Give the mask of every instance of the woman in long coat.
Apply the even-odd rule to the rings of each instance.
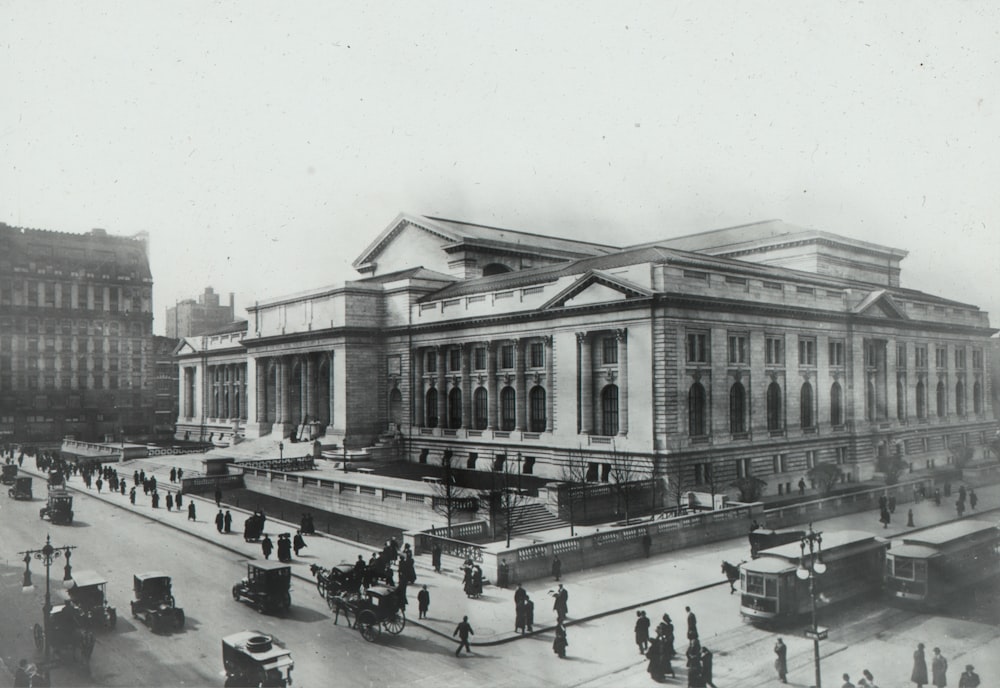
[[[946,659],[941,653],[939,648],[935,647],[933,651],[934,653],[932,660],[931,670],[932,674],[932,683],[937,688],[943,688],[947,686],[946,673],[948,664]]]
[[[561,658],[565,658],[566,654],[566,649],[568,645],[567,633],[565,627],[562,623],[558,623],[555,628],[555,638],[553,644],[553,651]]]
[[[917,688],[923,688],[924,684],[928,684],[928,674],[924,651],[924,645],[919,643],[916,650],[913,655],[914,662],[910,680],[917,685]]]
[[[787,647],[781,638],[779,638],[776,643],[774,650],[776,657],[774,665],[779,678],[783,683],[788,681],[786,680],[787,670]]]

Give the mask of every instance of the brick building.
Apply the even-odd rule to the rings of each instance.
[[[956,445],[979,447],[997,431],[992,408],[988,317],[979,308],[899,286],[901,250],[771,221],[622,248],[419,216],[399,215],[354,263],[362,277],[337,286],[261,301],[250,308],[247,329],[185,340],[179,346],[181,401],[178,435],[196,439],[232,435],[285,437],[306,420],[333,442],[364,447],[386,432],[400,434],[410,461],[440,463],[446,454],[462,468],[490,471],[508,467],[545,478],[614,481],[626,463],[628,480],[656,474],[686,488],[727,484],[746,474],[766,479],[770,494],[784,493],[816,462],[838,464],[844,481],[870,479],[881,455],[899,454],[914,470],[945,462]]]
[[[215,293],[212,287],[206,287],[203,294],[199,295],[197,299],[186,299],[166,309],[166,336],[175,339],[202,334],[227,325],[236,320],[234,312],[234,294],[230,292],[228,305],[220,305],[219,295]]]
[[[99,228],[83,234],[16,228],[0,223],[0,433],[15,441],[57,441],[68,434],[87,441],[119,436],[123,427],[128,435],[146,435],[152,426],[153,406],[151,383],[153,368],[152,339],[152,279],[148,263],[146,235],[114,236]]]

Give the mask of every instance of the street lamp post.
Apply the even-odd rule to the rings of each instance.
[[[70,562],[71,552],[76,546],[65,546],[55,547],[51,545],[51,537],[47,536],[46,543],[41,549],[24,551],[17,553],[22,555],[25,566],[23,581],[23,591],[28,592],[33,588],[31,579],[30,566],[31,559],[34,558],[42,562],[45,567],[46,578],[45,599],[43,607],[44,654],[47,658],[49,652],[49,616],[52,608],[50,590],[50,569],[55,560],[64,554],[66,563],[64,567],[64,586],[71,587],[73,583],[72,578],[72,570]]]
[[[800,580],[808,580],[811,605],[811,629],[806,632],[807,637],[811,637],[813,641],[816,688],[822,688],[821,677],[819,644],[820,638],[825,638],[827,629],[821,629],[817,624],[816,590],[815,585],[816,577],[823,574],[826,570],[826,566],[821,559],[821,553],[822,533],[814,531],[810,523],[809,529],[799,542],[801,551],[800,566],[795,573]]]

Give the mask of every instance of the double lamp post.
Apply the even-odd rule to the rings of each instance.
[[[52,546],[50,536],[47,536],[46,543],[41,549],[18,552],[23,558],[25,565],[22,591],[29,594],[34,588],[31,578],[30,565],[32,558],[41,561],[45,568],[46,582],[43,610],[44,645],[44,654],[47,658],[49,652],[49,618],[52,607],[50,589],[50,569],[53,564],[60,556],[64,556],[66,563],[64,567],[63,585],[67,588],[73,587],[72,570],[70,563],[71,552],[76,546]]]
[[[816,578],[827,570],[826,564],[821,560],[822,533],[814,531],[810,523],[809,528],[800,541],[801,558],[799,567],[796,571],[796,575],[800,580],[809,581],[809,592],[811,603],[811,628],[806,630],[805,635],[813,640],[815,673],[815,688],[822,688],[820,663],[819,640],[827,638],[828,628],[817,626],[817,609]]]

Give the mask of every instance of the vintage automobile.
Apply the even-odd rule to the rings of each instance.
[[[228,688],[245,687],[266,687],[281,688],[292,685],[291,673],[294,665],[290,652],[274,642],[273,638],[258,631],[242,631],[222,638],[222,651],[226,680],[224,685]]]
[[[108,605],[105,594],[107,581],[97,573],[93,571],[75,571],[73,575],[73,586],[68,591],[70,600],[67,605],[80,621],[82,625],[90,627],[99,626],[110,630],[115,627],[117,619],[116,609]]]
[[[290,565],[268,560],[261,561],[248,561],[247,566],[247,576],[232,587],[232,596],[235,601],[247,600],[260,613],[287,612],[291,605],[290,589],[291,569]]]
[[[40,509],[40,518],[45,519],[47,516],[52,524],[64,524],[68,525],[72,524],[73,518],[73,497],[66,489],[50,489],[46,506]]]
[[[37,650],[43,651],[46,645],[57,655],[61,656],[68,652],[76,659],[84,663],[88,663],[92,654],[96,641],[93,633],[87,629],[80,626],[79,621],[68,605],[61,604],[53,606],[49,612],[46,626],[48,634],[41,624],[35,624],[33,630],[34,641]]]
[[[131,611],[133,616],[139,618],[155,632],[159,632],[169,629],[179,630],[184,627],[185,617],[183,609],[177,607],[172,592],[171,577],[159,572],[147,572],[134,575],[133,588],[135,600],[131,601]]]
[[[337,596],[359,598],[360,580],[356,580],[354,566],[347,563],[342,563],[327,569],[315,564],[310,565],[310,571],[317,579],[316,583],[319,594],[326,599],[330,608],[334,609],[334,598]]]
[[[390,586],[372,586],[364,591],[364,596],[357,599],[351,599],[340,596],[335,596],[335,625],[339,618],[340,614],[344,614],[350,627],[358,629],[365,641],[375,642],[382,628],[395,636],[403,631],[406,622],[398,588]],[[352,614],[355,619],[351,621]]]
[[[15,480],[13,485],[8,491],[9,496],[17,500],[33,500],[32,479],[30,476],[18,476]]]
[[[18,465],[11,463],[6,463],[2,465],[2,473],[0,473],[0,482],[6,485],[13,485],[18,473]]]

